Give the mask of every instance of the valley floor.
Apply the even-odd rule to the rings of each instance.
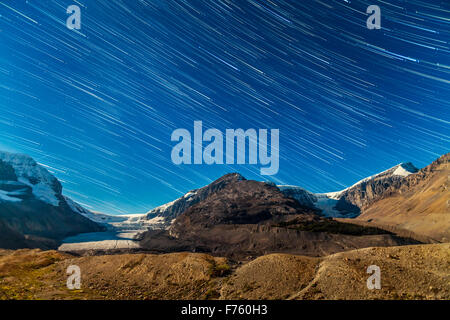
[[[25,250],[0,250],[0,299],[208,299],[450,299],[450,243],[394,247],[368,248],[349,251],[318,258],[284,254],[273,254],[262,256],[247,263],[233,262],[223,258],[197,253],[145,254],[122,254],[79,257],[56,251]],[[79,265],[81,272],[81,289],[72,291],[66,288],[67,277],[66,270],[71,265]],[[369,276],[366,272],[369,265],[378,265],[381,270],[381,290],[368,290],[366,283]]]

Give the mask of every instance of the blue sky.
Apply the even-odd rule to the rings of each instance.
[[[284,184],[295,184],[315,192],[337,191],[362,178],[408,160],[421,168],[449,150],[450,66],[450,7],[443,1],[369,1],[193,1],[82,1],[40,1],[0,0],[0,149],[28,154],[44,165],[62,181],[66,194],[93,210],[111,213],[140,213],[172,200],[192,189],[200,187],[228,172],[238,171],[249,179],[270,180]],[[259,165],[174,165],[171,160],[171,133],[178,128],[192,129],[195,120],[202,120],[204,128],[280,129],[280,171],[274,177],[259,176]],[[66,29],[66,8],[72,4],[81,5],[81,31]],[[366,9],[372,3],[381,7],[382,30],[368,30]]]

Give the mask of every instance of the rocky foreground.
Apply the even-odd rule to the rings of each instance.
[[[247,263],[234,262],[224,258],[195,253],[149,254],[126,254],[78,257],[56,251],[24,250],[0,250],[0,299],[7,299],[450,299],[450,243],[378,248],[368,248],[339,253],[319,258],[285,254],[273,254],[262,256]],[[81,290],[69,290],[66,286],[67,277],[66,270],[71,264],[81,267]],[[366,280],[371,275],[366,272],[368,265],[378,265],[381,270],[381,290],[367,290]]]

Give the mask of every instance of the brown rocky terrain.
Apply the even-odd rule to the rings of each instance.
[[[363,209],[361,214],[356,220],[368,222],[375,224],[395,227],[430,237],[438,241],[445,242],[450,241],[450,183],[449,179],[450,173],[450,165],[449,167],[450,154],[446,154],[438,159],[428,166],[420,170],[416,173],[403,178],[400,185],[394,185],[386,188],[382,196],[368,206]]]
[[[450,299],[450,244],[432,244],[382,248],[368,248],[339,253],[319,258],[282,254],[272,254],[260,257],[247,263],[236,263],[226,259],[198,253],[178,253],[158,255],[150,254],[126,254],[78,257],[54,251],[26,250],[0,251],[0,299]],[[81,290],[69,290],[66,286],[66,270],[69,265],[78,265],[81,270]],[[381,270],[381,290],[367,290],[366,281],[369,276],[366,272],[368,265],[378,265]]]

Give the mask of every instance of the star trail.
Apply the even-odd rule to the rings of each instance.
[[[360,179],[409,160],[420,168],[450,150],[450,1],[381,1],[309,0],[296,1],[242,0],[187,1],[177,0],[47,0],[0,0],[0,149],[29,154],[61,180],[66,194],[92,210],[115,214],[144,212],[178,197],[191,189],[201,187],[224,174],[237,171],[247,178],[301,186],[313,192],[324,192],[342,189]],[[171,133],[178,128],[191,129],[196,120],[202,121],[204,127],[224,131],[228,128],[275,128],[280,130],[280,161],[278,174],[270,177],[259,175],[259,165],[174,165],[171,160]],[[74,4],[81,8],[81,30],[70,30],[66,27],[67,7]],[[369,30],[366,26],[368,5],[378,5],[381,9],[381,30]]]

